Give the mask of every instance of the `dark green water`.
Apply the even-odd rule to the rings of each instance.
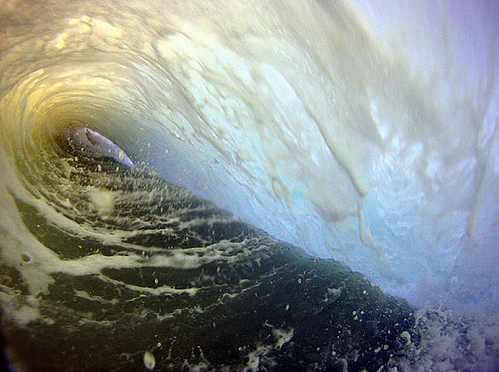
[[[138,170],[126,168],[114,162],[87,158],[80,161],[70,177],[72,184],[120,195],[111,212],[103,214],[86,207],[83,198],[71,212],[75,221],[111,235],[119,231],[134,232],[117,244],[110,244],[101,239],[74,236],[47,221],[35,208],[17,200],[25,224],[41,243],[64,261],[81,260],[87,257],[118,260],[134,257],[134,264],[119,268],[105,268],[91,274],[52,273],[48,292],[38,297],[40,318],[23,327],[5,318],[2,327],[9,346],[22,360],[29,371],[141,371],[145,369],[144,354],[148,351],[154,355],[156,371],[203,370],[307,371],[376,370],[382,366],[389,367],[391,358],[401,352],[414,322],[413,310],[406,302],[384,294],[363,276],[336,262],[308,258],[295,247],[275,239],[184,189]],[[29,303],[29,292],[15,268],[1,264],[3,283]],[[26,265],[34,264],[25,257]]]

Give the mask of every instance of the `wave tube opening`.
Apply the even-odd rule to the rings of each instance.
[[[74,236],[93,235],[110,241],[120,238],[93,231],[80,213],[89,199],[91,212],[102,219],[113,206],[107,194],[91,193],[83,186],[75,189],[71,176],[84,177],[86,161],[103,153],[67,148],[68,138],[86,129],[102,136],[105,150],[124,168],[131,166],[153,172],[171,183],[182,185],[279,239],[301,247],[315,258],[333,258],[362,273],[385,292],[404,298],[415,306],[435,306],[491,319],[490,338],[496,340],[499,272],[499,143],[498,40],[497,5],[482,2],[472,9],[449,2],[437,9],[429,2],[398,5],[388,15],[365,0],[354,3],[318,1],[240,1],[222,8],[215,2],[190,1],[186,2],[123,1],[106,4],[91,1],[71,3],[7,1],[0,3],[0,18],[5,26],[0,37],[0,70],[1,260],[10,266],[23,268],[23,279],[34,297],[47,289],[53,270],[70,270],[34,239],[21,218],[16,201],[20,200]],[[36,311],[23,306],[20,323],[37,317]],[[89,270],[78,265],[71,270]]]

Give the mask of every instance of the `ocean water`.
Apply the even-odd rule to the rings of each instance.
[[[300,1],[118,1],[114,2],[0,1],[0,301],[5,352],[13,370],[242,370],[495,371],[498,367],[499,168],[498,53],[499,7],[494,2],[399,2],[395,7],[382,2]]]

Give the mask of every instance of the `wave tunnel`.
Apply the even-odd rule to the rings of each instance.
[[[116,1],[0,0],[0,303],[3,368],[12,371],[490,371],[499,370],[499,5],[488,1],[417,1],[239,0],[122,0]]]

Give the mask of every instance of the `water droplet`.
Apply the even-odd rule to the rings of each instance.
[[[150,371],[154,369],[155,367],[155,358],[151,351],[145,351],[143,359],[145,368]]]

